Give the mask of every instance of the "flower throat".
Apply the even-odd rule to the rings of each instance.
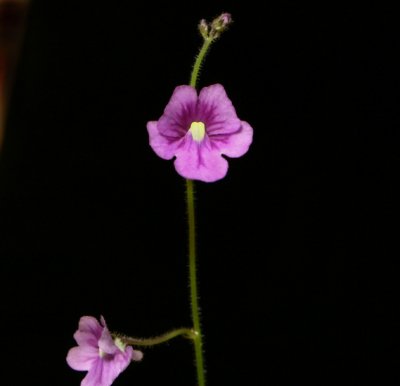
[[[198,141],[196,142],[201,142],[205,136],[205,124],[202,122],[192,122],[190,127],[189,132],[191,133],[193,140]]]

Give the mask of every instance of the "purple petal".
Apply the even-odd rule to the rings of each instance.
[[[202,89],[199,96],[198,111],[199,119],[202,117],[206,125],[206,130],[208,135],[233,133],[239,130],[241,125],[240,121],[237,116],[235,109],[227,95],[223,86],[219,84],[216,84]]]
[[[206,182],[212,182],[221,179],[226,175],[228,168],[228,163],[221,155],[218,149],[212,147],[212,145],[207,137],[200,143],[195,141],[189,136],[187,136],[185,144],[176,154],[176,159],[174,164],[177,172],[182,176],[188,179],[199,180]]]
[[[100,322],[103,327],[107,327],[107,325],[105,319],[103,315],[101,315],[100,318]]]
[[[103,352],[108,354],[112,354],[116,353],[119,349],[118,348],[115,344],[113,339],[107,327],[104,327],[101,338],[99,339],[98,343],[99,349]]]
[[[73,369],[79,371],[87,371],[91,369],[95,365],[96,361],[100,360],[99,353],[98,349],[90,346],[78,346],[73,348],[69,350],[66,360],[69,366]]]
[[[104,364],[102,360],[99,360],[90,370],[83,379],[81,383],[81,386],[105,386],[105,384],[101,382],[103,382],[103,364]]]
[[[212,137],[212,141],[215,146],[219,149],[221,153],[229,157],[239,157],[246,153],[249,147],[252,142],[253,134],[253,130],[251,126],[246,122],[242,120],[240,130],[236,133],[230,135],[218,136]]]
[[[196,110],[197,100],[198,99],[196,90],[190,86],[185,85],[176,87],[170,100],[165,109],[163,114],[159,120],[157,125],[159,133],[171,139],[178,139],[185,135],[190,126],[190,124],[194,116]]]
[[[131,361],[132,353],[133,349],[131,347],[127,347],[124,353],[120,352],[110,359],[103,359],[95,363],[95,365],[91,368],[86,376],[82,381],[81,386],[110,386],[121,372],[125,370]]]
[[[84,316],[80,318],[78,330],[74,333],[74,338],[79,345],[89,345],[97,348],[97,343],[101,336],[103,328],[97,320],[96,318],[89,316]]]
[[[179,139],[169,137],[159,133],[158,127],[158,123],[154,121],[151,121],[147,123],[148,134],[149,132],[150,145],[156,154],[160,157],[164,159],[172,159],[174,156],[178,147],[183,139],[179,138]]]

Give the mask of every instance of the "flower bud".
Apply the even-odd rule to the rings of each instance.
[[[228,26],[232,23],[232,19],[231,14],[227,13],[222,14],[212,21],[211,26],[212,30],[214,30],[218,35],[222,32],[227,29]]]
[[[207,39],[209,36],[209,26],[205,19],[202,19],[199,24],[198,26],[200,33],[204,39]]]

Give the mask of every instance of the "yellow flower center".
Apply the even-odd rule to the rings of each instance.
[[[193,139],[198,142],[202,141],[205,135],[205,124],[202,122],[192,122],[190,127],[189,131],[191,134]]]

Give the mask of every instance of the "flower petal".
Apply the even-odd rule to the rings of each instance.
[[[252,142],[253,134],[253,129],[247,122],[243,121],[241,123],[241,127],[239,131],[230,135],[218,136],[212,137],[212,141],[215,146],[219,149],[221,153],[229,157],[240,157],[248,151],[249,147]]]
[[[99,359],[99,361],[94,364],[94,365],[86,375],[83,379],[81,383],[81,386],[106,386],[102,382],[103,365],[103,361]]]
[[[215,84],[202,89],[199,96],[198,109],[198,115],[203,118],[206,124],[206,130],[209,135],[218,134],[232,133],[240,129],[240,121],[237,116],[235,109],[231,101],[228,97],[223,86],[219,84]]]
[[[182,176],[188,179],[199,180],[206,182],[212,182],[221,179],[226,175],[228,168],[228,163],[221,155],[218,149],[214,148],[207,137],[200,143],[195,141],[188,135],[184,146],[179,149],[176,155],[176,159],[174,164],[177,172]]]
[[[129,345],[124,353],[120,352],[110,359],[105,360],[101,360],[95,363],[95,366],[92,367],[86,376],[82,381],[81,386],[110,386],[121,372],[125,370],[131,361],[133,349]]]
[[[105,319],[103,315],[101,315],[100,318],[100,322],[102,327],[107,327],[107,325]]]
[[[158,122],[158,129],[160,133],[172,139],[173,138],[178,139],[185,135],[190,126],[190,124],[195,113],[198,98],[196,90],[190,86],[184,85],[176,87],[171,98]]]
[[[164,159],[168,160],[173,158],[176,152],[176,150],[179,146],[182,140],[181,138],[178,139],[174,137],[169,137],[160,133],[158,129],[158,122],[154,121],[151,121],[147,123],[148,134],[149,132],[150,145],[156,154],[160,157]]]
[[[103,328],[97,320],[96,318],[89,316],[84,316],[80,318],[78,330],[74,333],[74,338],[79,345],[89,345],[97,348],[97,343],[101,336]]]
[[[107,354],[112,354],[116,353],[119,349],[118,348],[115,344],[113,339],[107,327],[104,327],[101,338],[99,339],[98,343],[99,349],[103,352]]]
[[[97,350],[95,347],[87,346],[77,346],[79,347],[74,347],[69,350],[66,360],[69,366],[73,369],[79,371],[87,371],[91,369],[95,364],[97,360],[100,360],[98,348]]]

